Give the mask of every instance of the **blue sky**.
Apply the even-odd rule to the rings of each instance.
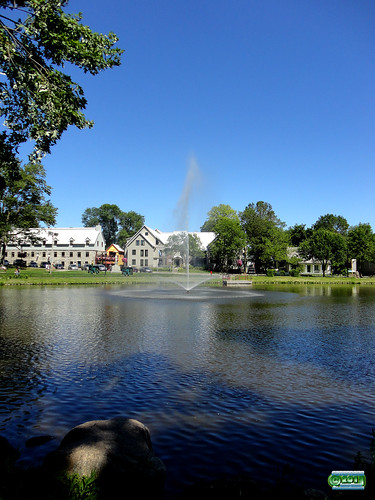
[[[224,203],[241,212],[250,203],[261,200],[270,203],[279,218],[289,226],[299,223],[309,226],[326,213],[343,215],[351,225],[368,221],[375,230],[374,190],[375,165],[375,3],[371,0],[108,0],[70,0],[69,11],[83,13],[83,22],[96,31],[117,33],[119,40],[118,46],[125,49],[121,66],[92,77],[73,70],[74,79],[83,85],[88,102],[86,117],[95,121],[95,128],[81,131],[71,127],[44,161],[48,182],[53,188],[52,201],[59,210],[57,226],[80,226],[82,214],[86,208],[108,203],[116,204],[124,211],[133,210],[145,216],[146,225],[165,231],[180,229],[175,214],[190,164],[197,166],[189,202],[189,230],[199,230],[212,206]]]

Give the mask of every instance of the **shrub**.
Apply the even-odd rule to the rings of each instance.
[[[272,277],[275,276],[275,270],[273,269],[267,269],[266,274],[268,277]]]
[[[295,277],[299,277],[300,275],[300,270],[298,269],[291,269],[289,274],[291,275],[289,276]]]

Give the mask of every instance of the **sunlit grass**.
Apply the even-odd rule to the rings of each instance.
[[[14,275],[15,268],[10,268],[5,271],[0,271],[0,285],[12,285],[16,286],[25,285],[91,285],[120,284],[125,285],[153,283],[157,282],[160,275],[174,275],[171,273],[164,272],[142,273],[136,273],[131,276],[124,276],[120,273],[101,272],[98,274],[91,274],[86,271],[50,270],[35,268],[29,268],[21,269],[19,277]],[[275,284],[279,285],[312,284],[326,285],[341,284],[349,285],[353,284],[370,285],[375,285],[375,277],[362,278],[358,278],[338,276],[333,277],[309,276],[294,277],[290,276],[276,276],[270,277],[266,276],[244,275],[231,275],[231,279],[246,279],[251,281],[255,285],[259,284],[270,285]],[[205,283],[205,285],[214,286],[222,286],[222,274],[218,273],[213,275],[214,280]],[[199,271],[201,274],[205,271]],[[205,272],[209,276],[209,272]]]

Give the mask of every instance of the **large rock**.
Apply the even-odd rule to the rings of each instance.
[[[49,454],[45,460],[45,466],[56,475],[60,473],[77,474],[81,476],[90,476],[93,471],[97,472],[99,491],[99,498],[140,498],[148,496],[150,498],[162,498],[166,469],[162,461],[153,453],[150,435],[148,428],[136,420],[124,418],[116,418],[109,420],[102,420],[86,422],[74,428],[65,436],[57,450]]]

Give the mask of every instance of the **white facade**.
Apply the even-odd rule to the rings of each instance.
[[[167,257],[164,252],[165,246],[170,236],[181,233],[181,231],[167,232],[163,232],[158,229],[152,229],[147,226],[143,226],[136,234],[127,241],[125,248],[125,256],[128,266],[137,267],[144,267],[159,268],[170,264]],[[202,244],[203,249],[207,250],[208,245],[215,239],[215,233],[211,232],[190,232],[189,234],[198,236]]]
[[[66,270],[70,264],[76,264],[79,268],[86,264],[94,263],[97,256],[105,252],[105,243],[101,226],[86,228],[38,228],[30,230],[31,234],[39,239],[34,243],[30,237],[22,237],[22,233],[17,235],[13,243],[9,242],[6,247],[5,256],[11,265],[18,259],[22,259],[28,266],[31,262],[35,262],[39,268],[42,263],[47,263],[52,265],[61,264]]]

